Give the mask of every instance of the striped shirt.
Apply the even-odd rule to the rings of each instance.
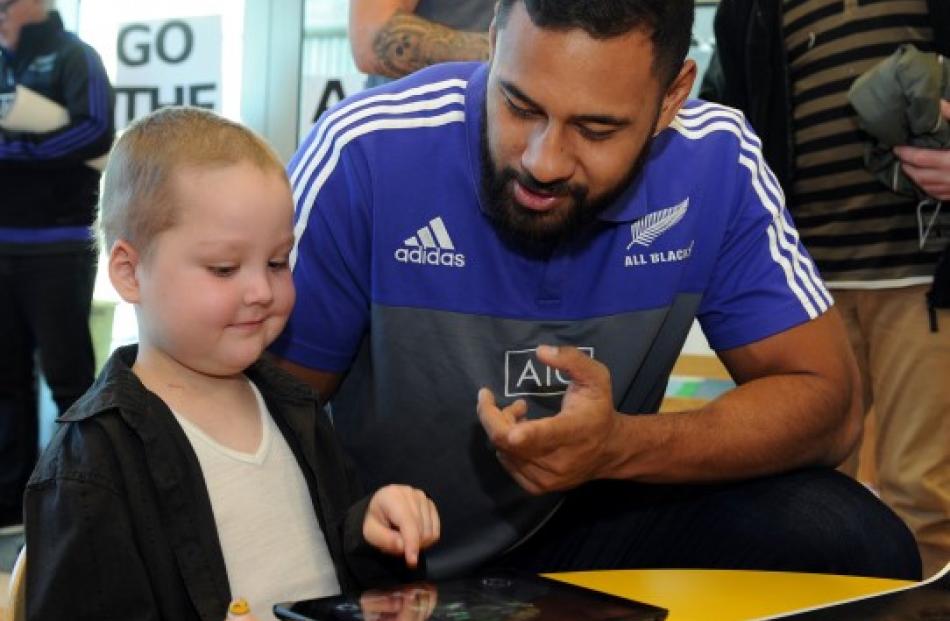
[[[864,153],[867,135],[859,129],[857,114],[847,101],[848,90],[856,78],[893,53],[900,44],[911,43],[925,51],[933,51],[933,29],[925,0],[783,0],[783,26],[792,86],[796,176],[788,201],[803,239],[831,288],[875,288],[905,286],[930,282],[941,249],[946,245],[947,237],[932,233],[920,249],[916,199],[893,193],[864,168]],[[950,226],[950,209],[938,215],[936,230]],[[934,212],[932,208],[923,212],[925,219]]]

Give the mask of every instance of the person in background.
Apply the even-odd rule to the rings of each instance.
[[[322,116],[288,165],[298,211],[291,262],[299,300],[272,352],[330,401],[335,427],[369,487],[393,479],[424,488],[440,508],[444,537],[426,558],[429,576],[442,577],[499,565],[533,571],[652,567],[754,568],[919,578],[920,560],[908,528],[863,486],[833,469],[850,451],[862,425],[857,373],[840,318],[795,230],[754,136],[735,109],[687,99],[697,70],[687,55],[695,6],[692,0],[501,0],[490,36],[491,60],[485,63],[443,63],[346,100]],[[697,410],[656,414],[683,343],[695,317],[739,386]]]
[[[918,227],[915,199],[893,193],[864,168],[865,135],[858,128],[857,114],[848,102],[848,91],[855,79],[907,42],[922,50],[950,54],[950,4],[939,0],[861,3],[814,0],[775,2],[752,0],[722,0],[715,19],[719,76],[708,78],[701,95],[741,109],[762,139],[762,150],[780,180],[803,241],[813,256],[841,311],[861,373],[865,407],[874,409],[878,437],[873,450],[879,495],[907,522],[917,539],[927,575],[950,561],[950,444],[943,439],[950,436],[950,330],[943,326],[932,332],[926,296],[933,279],[934,267],[950,241],[950,211],[937,212],[929,236]],[[898,146],[895,150],[909,176],[937,201],[949,200],[950,152]],[[936,308],[936,325],[950,325],[950,310]],[[856,453],[844,468],[853,474],[857,469]],[[950,117],[950,105],[943,103],[944,116]]]
[[[94,379],[95,363],[89,321],[97,258],[89,231],[94,219],[101,173],[85,162],[107,153],[113,141],[113,94],[101,60],[93,49],[65,30],[59,15],[42,0],[3,0],[0,4],[0,118],[13,106],[18,89],[26,88],[66,109],[68,122],[51,131],[21,131],[0,119],[0,289],[4,297],[0,306],[0,527],[22,524],[22,498],[24,486],[36,462],[38,446],[37,374],[41,370],[61,414],[86,391]]]
[[[950,309],[934,308],[937,331],[932,331],[927,299],[936,264],[950,242],[950,210],[927,210],[923,228],[918,228],[917,198],[895,194],[865,169],[863,156],[867,136],[859,129],[857,113],[848,101],[848,91],[855,79],[906,43],[924,51],[950,55],[950,4],[942,0],[899,0],[862,3],[825,0],[721,0],[715,20],[719,75],[708,75],[701,96],[741,109],[762,140],[762,151],[779,178],[797,226],[841,312],[862,377],[866,409],[873,408],[877,424],[876,445],[872,448],[877,471],[876,490],[915,533],[927,574],[932,574],[950,560],[950,370]],[[894,149],[909,177],[937,202],[950,200],[950,151],[903,147]],[[853,474],[857,469],[856,452],[844,468]],[[942,102],[943,116],[950,120],[950,103]],[[932,228],[926,235],[926,225],[933,215]]]
[[[349,37],[354,60],[360,71],[368,74],[367,87],[375,86],[394,78],[399,78],[429,65],[450,61],[485,60],[488,56],[488,29],[494,13],[495,0],[465,0],[449,2],[442,0],[350,0]]]
[[[140,342],[115,351],[92,388],[67,411],[28,484],[25,499],[27,620],[34,621],[121,619],[223,620],[233,599],[240,597],[260,620],[271,619],[274,603],[340,593],[411,575],[422,550],[438,540],[440,528],[437,510],[421,490],[391,484],[362,499],[331,426],[310,389],[258,357],[283,327],[296,298],[287,260],[292,246],[293,203],[283,165],[266,144],[246,128],[199,108],[164,108],[130,125],[118,142],[106,167],[100,224],[109,252],[109,277],[122,298],[135,306]],[[377,550],[400,558],[386,559]]]

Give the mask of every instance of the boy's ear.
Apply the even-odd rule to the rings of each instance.
[[[139,253],[127,240],[118,239],[113,245],[109,253],[108,262],[109,277],[112,284],[122,299],[129,303],[138,303],[140,296],[138,274],[138,270],[141,260]]]

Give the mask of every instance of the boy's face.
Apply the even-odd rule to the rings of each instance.
[[[287,182],[275,172],[263,170],[248,162],[222,167],[176,171],[172,183],[172,199],[175,203],[176,225],[155,237],[149,256],[136,267],[139,285],[138,313],[141,344],[199,373],[221,376],[237,374],[252,364],[283,329],[296,297],[287,258],[292,248],[293,201]]]

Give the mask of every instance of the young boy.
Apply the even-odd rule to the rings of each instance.
[[[273,152],[247,129],[201,109],[167,107],[132,125],[117,143],[106,167],[100,222],[109,253],[109,276],[121,298],[135,305],[140,342],[116,351],[89,392],[60,419],[61,425],[34,472],[25,494],[28,620],[143,619],[223,621],[233,598],[245,597],[257,619],[271,619],[273,603],[340,593],[399,576],[400,565],[417,566],[419,550],[437,541],[440,526],[434,505],[420,490],[392,485],[359,502],[330,424],[310,390],[258,357],[283,328],[295,298],[287,259],[293,247],[293,201],[284,169]],[[373,548],[403,558],[387,560]]]

